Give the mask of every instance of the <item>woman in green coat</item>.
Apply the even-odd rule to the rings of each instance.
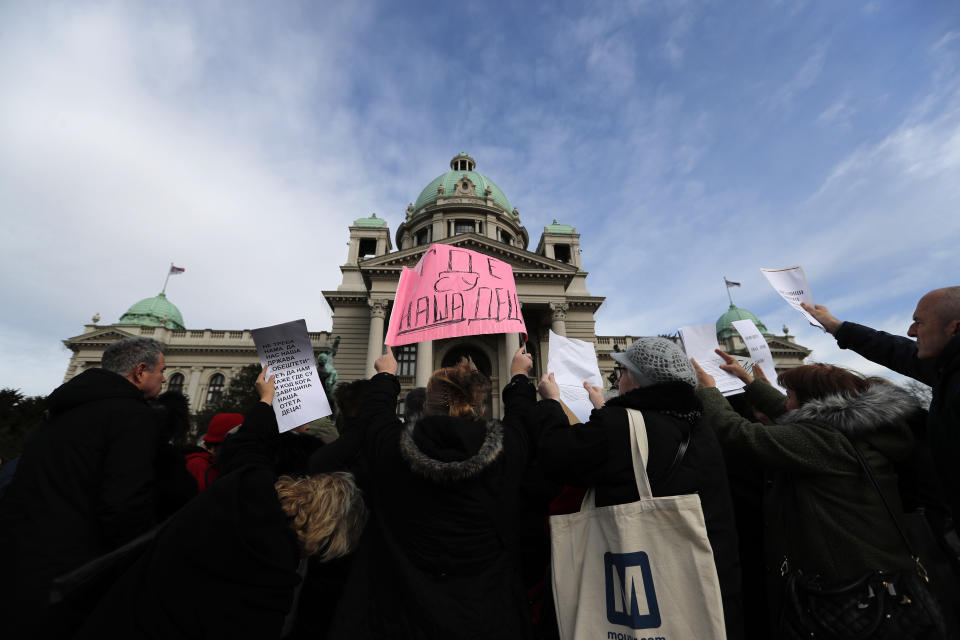
[[[723,447],[763,467],[766,477],[764,499],[764,544],[771,595],[776,598],[788,574],[801,575],[828,588],[848,584],[872,571],[913,572],[913,562],[878,492],[860,464],[854,446],[862,452],[894,513],[902,512],[893,465],[909,456],[914,444],[909,422],[921,407],[911,394],[884,380],[864,378],[842,368],[823,364],[805,365],[783,372],[778,381],[787,391],[786,397],[762,379],[754,379],[730,355],[717,351],[727,363],[721,367],[746,382],[745,397],[759,415],[767,416],[774,424],[753,423],[737,413],[715,387],[713,378],[694,362],[700,387],[697,393],[704,405],[705,421],[713,426]],[[784,603],[773,603],[774,621],[783,621]]]

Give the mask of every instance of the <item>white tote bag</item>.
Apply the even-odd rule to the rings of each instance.
[[[629,504],[595,508],[594,489],[587,490],[579,513],[550,517],[552,548],[552,582],[561,640],[709,640],[725,638],[721,597],[715,564],[698,494],[653,498],[646,471],[647,436],[642,413],[628,409],[633,463],[640,500]]]

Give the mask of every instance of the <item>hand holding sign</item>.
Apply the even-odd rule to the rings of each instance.
[[[829,334],[834,334],[843,322],[832,315],[826,306],[820,305],[811,305],[804,302],[801,305],[804,311],[813,316],[823,327]]]

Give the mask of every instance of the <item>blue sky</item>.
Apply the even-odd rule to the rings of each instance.
[[[608,297],[596,320],[600,334],[654,334],[715,320],[727,307],[722,276],[742,283],[733,298],[776,331],[785,323],[816,359],[878,372],[809,326],[763,280],[759,268],[804,265],[815,299],[842,317],[903,334],[920,294],[956,281],[960,235],[960,5],[954,2],[758,2],[384,3],[356,2],[4,3],[0,6],[0,204],[6,232],[1,237],[0,384],[43,395],[60,383],[70,355],[59,340],[79,333],[95,312],[112,323],[136,300],[157,294],[170,261],[188,269],[167,288],[190,328],[250,328],[305,317],[312,330],[329,329],[330,314],[319,292],[339,284],[349,221],[376,211],[395,231],[407,207],[458,151],[468,151],[519,210],[534,249],[544,225],[555,219],[578,228],[591,293]]]

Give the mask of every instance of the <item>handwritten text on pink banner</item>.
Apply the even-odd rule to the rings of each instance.
[[[404,268],[401,274],[386,339],[388,345],[397,346],[430,340],[470,335],[500,333],[526,333],[512,270],[509,264],[475,251],[439,244],[430,246],[414,269]]]

